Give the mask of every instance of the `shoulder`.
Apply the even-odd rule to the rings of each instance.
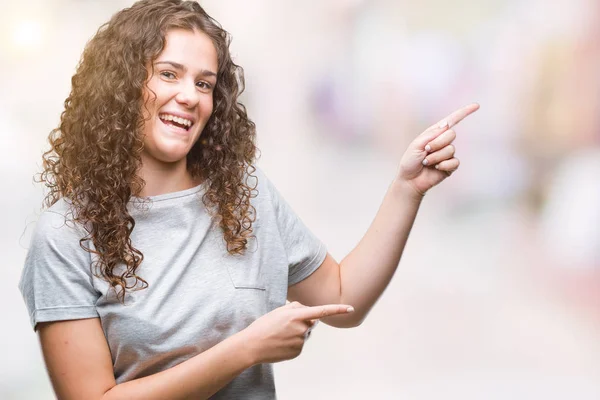
[[[254,171],[248,177],[248,183],[251,187],[255,187],[257,192],[257,196],[258,201],[263,202],[267,202],[272,203],[276,190],[272,183],[267,176],[263,169],[255,165],[254,166]]]
[[[71,204],[68,200],[61,198],[51,206],[41,212],[35,224],[32,237],[32,246],[42,243],[59,243],[69,245],[74,243],[78,246],[80,240],[88,234],[81,224],[74,220],[74,211]]]

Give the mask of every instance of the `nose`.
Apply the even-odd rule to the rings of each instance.
[[[198,104],[199,100],[199,93],[194,82],[182,82],[179,86],[177,94],[175,98],[177,102],[183,105],[188,108],[193,108]]]

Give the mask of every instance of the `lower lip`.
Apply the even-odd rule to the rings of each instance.
[[[190,132],[191,128],[191,127],[187,130],[176,126],[165,123],[164,121],[159,118],[160,122],[171,132],[179,136],[188,136]]]

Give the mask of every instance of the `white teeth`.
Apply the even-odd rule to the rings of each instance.
[[[160,118],[167,121],[174,121],[180,124],[187,126],[188,128],[192,125],[192,121],[188,120],[189,119],[182,118],[168,114],[162,114],[158,117]]]

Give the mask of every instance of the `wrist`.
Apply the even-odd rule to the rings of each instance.
[[[405,201],[407,200],[415,203],[420,204],[425,195],[425,193],[420,192],[412,183],[404,179],[395,179],[390,186],[390,190],[395,196],[400,198]]]
[[[259,364],[263,362],[261,356],[262,352],[258,345],[258,342],[256,338],[250,334],[248,328],[247,328],[234,335],[237,340],[240,352],[244,360],[245,364],[249,367]]]

